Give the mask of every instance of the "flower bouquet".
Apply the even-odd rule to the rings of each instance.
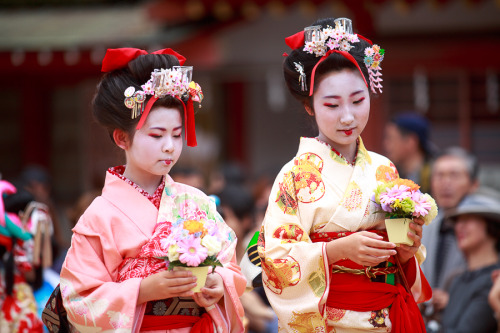
[[[414,217],[421,217],[427,226],[437,215],[438,209],[434,200],[428,193],[423,193],[419,190],[420,186],[411,180],[398,178],[397,179],[381,184],[374,190],[373,200],[379,208],[379,212],[384,212],[386,218],[385,222],[388,235],[390,241],[397,244],[404,244],[413,245],[413,241],[408,238],[409,224]]]
[[[160,243],[160,247],[167,250],[167,256],[158,258],[166,260],[167,264],[169,270],[191,270],[197,278],[197,286],[192,290],[196,292],[204,286],[209,267],[215,268],[222,265],[217,256],[221,250],[224,242],[222,233],[214,220],[200,218],[199,220],[181,218],[171,224],[171,233],[166,237],[161,239]]]

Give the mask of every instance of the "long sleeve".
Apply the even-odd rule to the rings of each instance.
[[[259,252],[262,260],[263,281],[267,296],[280,321],[280,326],[286,331],[293,331],[299,326],[306,330],[322,327],[326,330],[326,324],[320,305],[324,300],[328,276],[326,272],[328,268],[325,243],[312,243],[309,236],[313,220],[302,218],[292,173],[284,172],[278,176],[272,189],[268,208],[262,229],[263,236]]]
[[[135,315],[138,293],[141,280],[137,278],[118,283],[114,282],[119,262],[111,255],[105,254],[97,236],[85,236],[75,233],[72,240],[72,244],[61,272],[61,289],[64,305],[68,314],[68,319],[78,331],[89,331],[89,329],[96,329],[125,332],[131,332]]]

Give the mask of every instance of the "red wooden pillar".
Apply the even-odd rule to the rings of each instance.
[[[243,82],[229,82],[224,84],[225,98],[225,104],[224,111],[226,127],[225,144],[227,156],[227,160],[237,161],[242,163],[246,163],[246,138],[247,136],[245,122],[245,86]]]
[[[21,147],[22,165],[33,164],[38,164],[50,168],[51,126],[52,119],[50,109],[51,111],[52,98],[49,87],[45,85],[35,83],[38,79],[31,77],[27,77],[24,81],[22,93],[21,110]]]

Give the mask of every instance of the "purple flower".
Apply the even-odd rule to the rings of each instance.
[[[178,243],[179,248],[178,251],[180,253],[179,260],[184,263],[190,266],[196,267],[207,258],[207,250],[200,244],[201,240],[200,238],[189,237],[182,240]]]

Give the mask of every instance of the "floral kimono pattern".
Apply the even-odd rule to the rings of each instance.
[[[139,332],[147,304],[136,305],[140,283],[143,277],[166,267],[148,255],[148,245],[156,243],[150,241],[155,233],[158,222],[165,222],[177,216],[186,216],[206,215],[224,223],[216,211],[214,202],[199,190],[173,181],[169,176],[165,176],[165,186],[158,211],[154,204],[132,186],[116,175],[108,171],[102,195],[94,200],[73,230],[72,246],[69,250],[62,270],[60,287],[64,305],[67,311],[69,321],[75,331],[90,332]],[[241,332],[243,312],[239,299],[244,290],[246,282],[235,262],[234,248],[236,239],[230,230],[224,254],[220,258],[224,265],[215,270],[223,278],[225,290],[224,298],[218,304],[205,309],[213,320],[218,332]],[[180,331],[189,331],[188,327]]]
[[[329,266],[324,242],[312,242],[310,234],[321,232],[349,232],[373,229],[380,230],[384,229],[384,215],[376,212],[371,198],[373,191],[378,184],[398,177],[397,171],[392,163],[386,158],[380,155],[366,150],[360,138],[354,167],[328,145],[313,138],[301,138],[299,149],[295,158],[284,166],[278,175],[272,189],[266,214],[263,224],[258,248],[262,264],[262,277],[267,296],[279,319],[280,332],[341,332],[353,330],[366,330],[376,332],[390,332],[391,326],[387,310],[360,312],[327,307],[326,302],[330,285]],[[421,293],[419,269],[415,281],[411,289],[415,300],[422,301],[426,296]]]

